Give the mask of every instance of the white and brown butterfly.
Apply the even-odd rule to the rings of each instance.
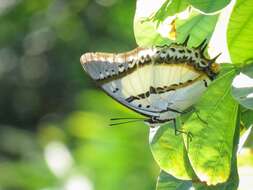
[[[145,120],[150,126],[160,125],[171,120],[175,122],[175,118],[196,103],[202,94],[207,88],[210,83],[217,75],[219,71],[218,66],[215,62],[217,56],[213,59],[209,59],[203,54],[207,44],[205,39],[198,47],[188,48],[187,43],[189,36],[183,43],[152,47],[150,48],[137,48],[131,51],[117,54],[105,53],[86,53],[81,56],[81,63],[84,69],[89,75],[106,93],[117,101],[129,108],[149,118]]]

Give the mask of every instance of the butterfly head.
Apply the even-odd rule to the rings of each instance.
[[[218,74],[220,70],[220,65],[216,63],[212,63],[211,65],[211,69],[213,73]]]

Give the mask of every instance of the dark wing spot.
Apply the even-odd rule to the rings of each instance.
[[[141,98],[144,99],[145,98],[145,94],[144,94],[137,95]]]
[[[147,55],[145,59],[146,62],[150,62],[151,60],[151,59],[150,55]]]
[[[205,80],[203,80],[205,87],[208,87],[207,81]]]
[[[137,99],[138,99],[140,98],[133,96],[131,96],[126,99],[125,100],[130,103],[131,102]]]
[[[201,64],[204,66],[207,66],[206,62],[202,61],[201,60]]]
[[[145,94],[146,97],[149,97],[150,96],[150,92],[148,90]]]
[[[115,93],[120,89],[117,88],[116,87],[113,91],[113,93]]]
[[[193,52],[189,49],[187,49],[188,54],[189,53],[191,53]]]
[[[149,91],[151,95],[152,94],[155,94],[156,92],[155,88],[151,86]]]

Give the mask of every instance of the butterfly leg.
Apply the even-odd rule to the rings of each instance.
[[[177,136],[181,134],[183,134],[187,135],[187,139],[189,139],[189,141],[192,141],[193,136],[191,132],[187,132],[177,129],[176,123],[176,119],[172,119],[174,129],[176,137]]]
[[[183,111],[178,111],[180,110],[173,109],[169,107],[168,106],[166,110],[163,111],[170,111],[176,113],[182,114],[186,114],[191,112],[195,110],[195,109],[196,108],[192,107],[188,109]]]
[[[208,123],[203,119],[201,118],[199,114],[199,110],[197,110],[193,105],[192,107],[186,110],[181,112],[180,111],[176,111],[178,112],[176,113],[185,114],[192,112],[195,112],[199,120],[206,124]],[[174,110],[169,110],[172,111]]]
[[[196,108],[192,106],[192,107],[189,108],[181,112],[183,113],[180,114],[187,114],[191,112],[193,112],[197,109]]]
[[[198,111],[194,106],[193,108],[192,106],[191,111],[194,111],[195,112],[198,119],[202,122],[206,124],[208,124],[204,119],[200,117],[199,113],[199,109]]]
[[[153,116],[148,119],[144,120],[144,122],[147,122],[151,128],[158,126],[160,126],[160,125],[165,123],[171,121],[171,119],[161,120],[157,118],[159,117],[155,116]]]

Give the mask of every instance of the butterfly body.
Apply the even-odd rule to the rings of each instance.
[[[217,64],[214,63],[215,60],[207,59],[203,54],[205,47],[203,42],[199,47],[191,48],[187,47],[186,44],[173,44],[169,46],[159,46],[148,48],[137,48],[129,52],[117,54],[103,53],[85,53],[81,58],[81,62],[84,69],[98,84],[106,93],[122,104],[135,111],[148,117],[147,122],[152,126],[159,125],[176,118],[195,103],[218,73]]]

